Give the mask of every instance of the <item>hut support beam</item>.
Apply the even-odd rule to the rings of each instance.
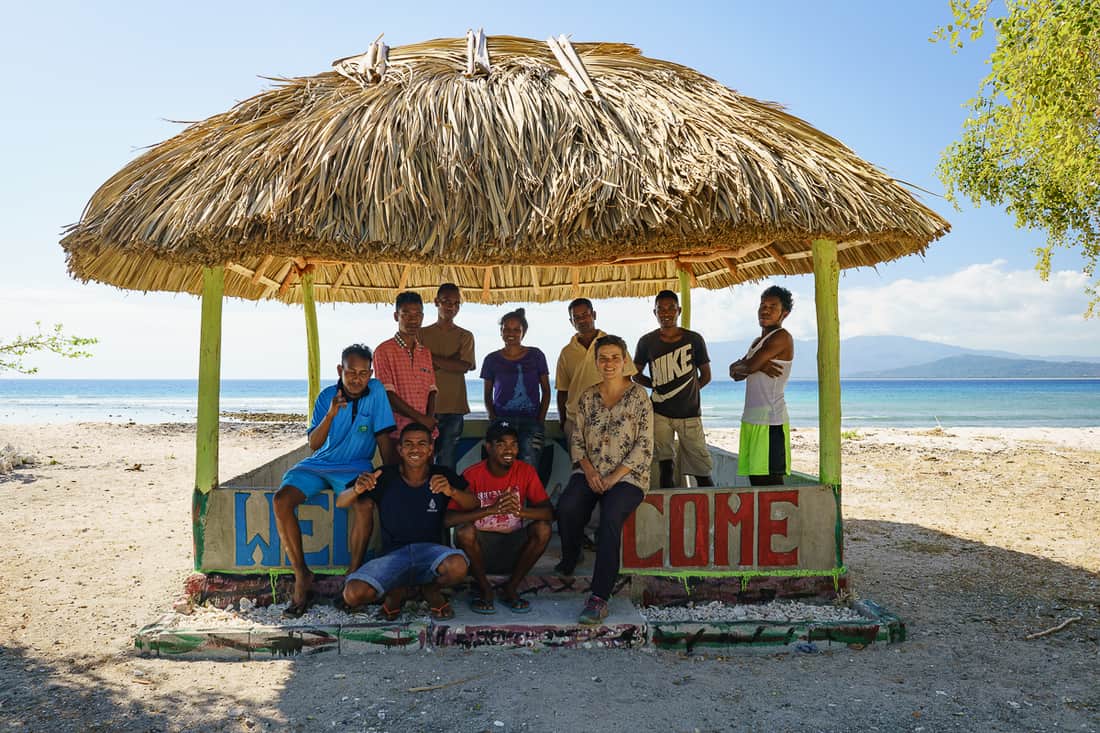
[[[680,295],[681,317],[681,327],[686,329],[690,328],[691,320],[691,281],[688,273],[681,268],[678,272]]]
[[[302,300],[305,318],[307,349],[308,399],[306,414],[312,417],[314,404],[320,391],[320,362],[318,324],[314,294],[314,281],[313,272],[302,275],[301,286]]]
[[[222,317],[222,304],[224,289],[224,269],[220,267],[203,268],[203,293],[202,297],[198,388],[196,448],[195,490],[205,494],[218,485],[218,432],[220,385],[220,368]]]
[[[839,342],[838,290],[839,272],[836,242],[831,240],[813,240],[812,247],[818,339],[819,427],[819,443],[820,481],[838,488],[841,483],[841,400],[839,372]]]
[[[490,303],[490,291],[492,280],[492,266],[484,268],[483,279],[483,283],[481,301],[484,305]]]

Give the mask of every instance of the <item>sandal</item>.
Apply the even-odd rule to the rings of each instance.
[[[432,619],[438,621],[453,619],[455,615],[455,613],[450,603],[445,601],[442,605],[430,608],[430,614]]]
[[[391,622],[396,621],[401,616],[402,610],[402,606],[400,605],[395,609],[388,609],[383,601],[380,611],[380,615],[383,620]]]
[[[517,595],[511,598],[501,598],[501,603],[510,609],[513,613],[522,614],[528,613],[532,610],[531,605],[528,601]]]
[[[489,615],[497,613],[493,600],[489,600],[481,596],[470,598],[469,607],[473,612],[484,615]]]

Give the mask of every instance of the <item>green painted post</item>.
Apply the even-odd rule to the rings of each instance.
[[[836,242],[831,240],[814,240],[812,244],[818,339],[819,439],[820,481],[838,488],[841,483],[841,402],[839,370],[839,330],[838,297],[839,268]]]
[[[192,514],[194,569],[201,572],[204,552],[206,510],[209,493],[218,483],[220,392],[220,367],[222,320],[222,302],[224,291],[224,270],[221,266],[203,269],[197,415],[196,437],[195,487],[193,493]]]
[[[206,494],[218,485],[218,449],[221,339],[222,333],[222,302],[224,290],[224,268],[220,267],[203,268],[203,288],[201,314],[196,444],[195,490]]]
[[[307,347],[308,389],[307,422],[312,418],[314,404],[320,391],[320,362],[318,326],[313,286],[313,277],[312,272],[302,275],[301,284],[302,299],[305,316]]]
[[[680,303],[682,311],[681,316],[681,327],[686,329],[690,328],[691,318],[691,291],[690,278],[687,272],[681,269],[678,274],[680,289]]]

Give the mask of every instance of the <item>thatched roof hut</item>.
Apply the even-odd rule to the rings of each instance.
[[[318,301],[387,302],[402,288],[432,293],[439,282],[462,284],[468,301],[493,302],[646,295],[675,286],[682,271],[697,285],[714,288],[775,275],[811,272],[810,240],[836,240],[840,267],[870,265],[918,252],[948,231],[948,224],[892,179],[838,142],[773,104],[746,97],[689,68],[645,57],[630,45],[493,37],[480,44],[470,39],[445,39],[369,53],[333,64],[339,70],[288,80],[151,148],[104,183],[62,241],[72,276],[132,289],[202,293],[204,266],[224,266],[226,296],[302,301],[300,277],[309,272]]]

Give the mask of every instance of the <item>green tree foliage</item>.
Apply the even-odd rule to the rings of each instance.
[[[38,371],[37,367],[27,367],[24,360],[27,355],[37,352],[46,351],[68,358],[84,358],[92,355],[81,348],[97,343],[97,339],[64,335],[62,324],[55,324],[51,330],[43,330],[41,322],[36,322],[36,333],[29,336],[18,336],[12,341],[0,341],[0,371],[13,371],[25,374],[32,374]]]
[[[1100,0],[1004,0],[1005,15],[991,18],[991,0],[950,0],[955,23],[938,29],[932,40],[949,42],[955,52],[963,46],[965,38],[977,41],[991,24],[996,34],[995,48],[988,60],[990,69],[975,97],[967,103],[970,112],[960,139],[945,150],[937,171],[952,202],[965,195],[975,206],[984,202],[1004,206],[1016,216],[1016,226],[1046,230],[1046,245],[1036,249],[1037,268],[1044,279],[1049,275],[1053,247],[1080,248],[1086,275],[1093,278],[1100,255]],[[1090,300],[1086,317],[1100,315],[1100,283],[1094,281],[1088,289]]]

